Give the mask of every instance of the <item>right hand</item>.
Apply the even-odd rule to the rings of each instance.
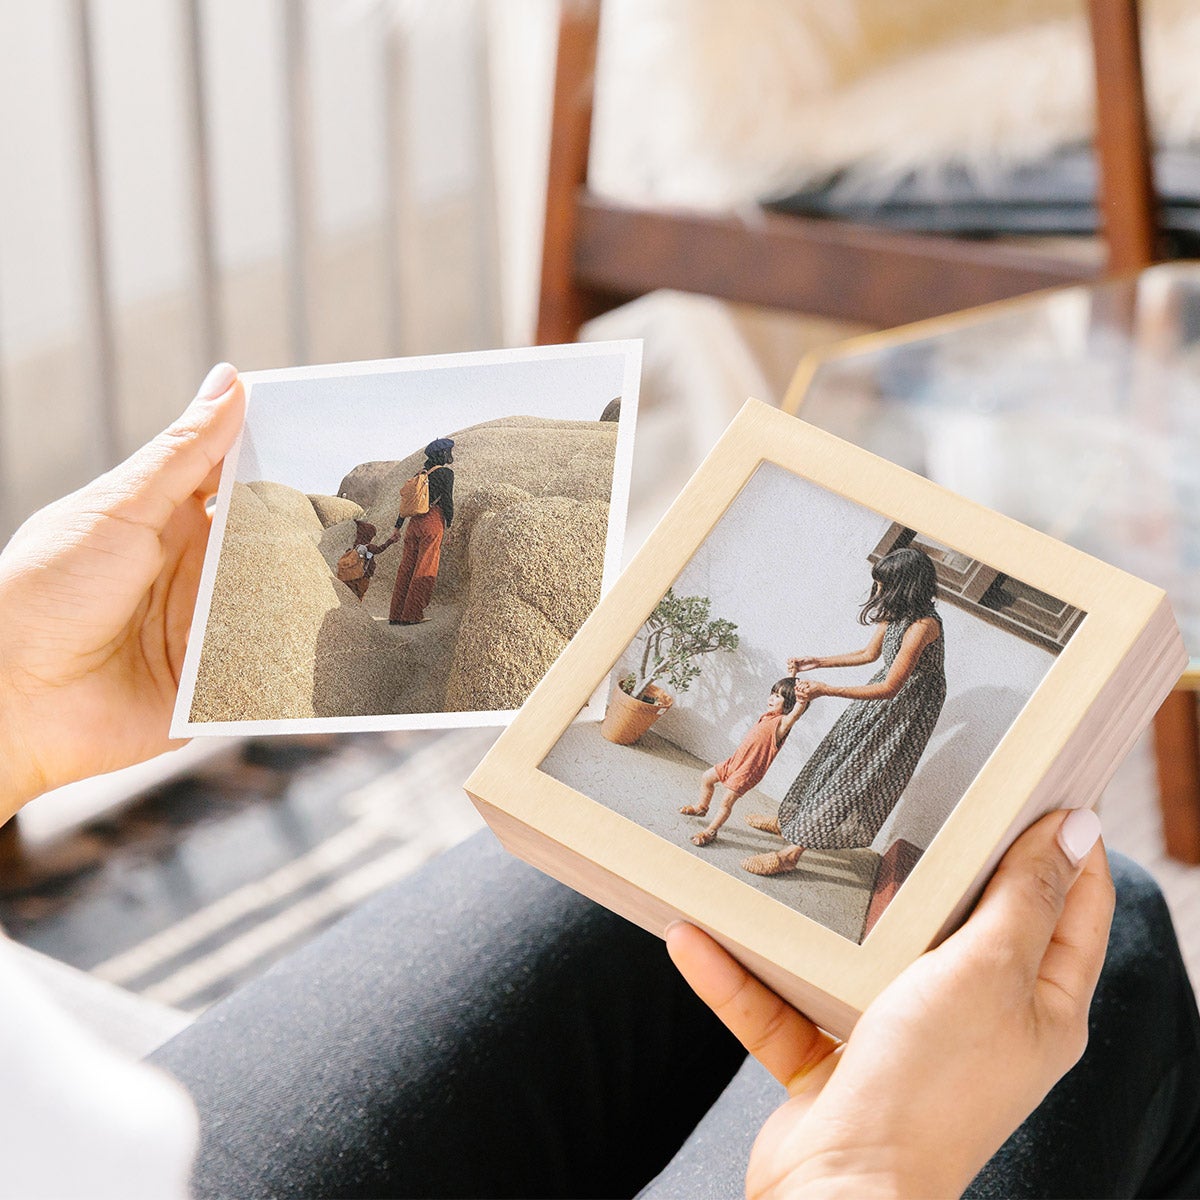
[[[801,1195],[959,1195],[986,1162],[1084,1052],[1090,1002],[1104,958],[1115,896],[1095,814],[1054,812],[1033,825],[1006,853],[973,914],[956,934],[909,966],[874,1000],[842,1047],[746,972],[736,961],[697,928],[680,923],[667,930],[668,951],[695,991],[788,1090],[791,1097],[769,1118],[755,1142],[746,1181],[751,1199]]]
[[[799,673],[808,671],[819,668],[821,664],[821,660],[818,657],[812,656],[806,657],[793,657],[788,659],[788,673],[794,676]]]

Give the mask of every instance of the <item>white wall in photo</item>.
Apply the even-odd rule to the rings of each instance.
[[[713,615],[738,623],[740,649],[704,658],[702,675],[655,727],[657,733],[710,764],[728,757],[766,706],[772,684],[785,674],[788,656],[829,655],[861,649],[873,631],[857,623],[858,611],[871,589],[868,556],[892,520],[814,485],[772,464],[762,465],[675,581],[677,594],[710,596]],[[925,849],[1052,664],[1055,655],[942,600],[938,607],[944,623],[947,697],[939,722],[911,783],[873,845],[881,853],[899,837]],[[759,789],[778,801],[849,701],[821,697],[798,722]],[[881,664],[816,671],[810,677],[845,686],[865,683]],[[633,668],[640,654],[640,639],[622,656],[621,671]]]

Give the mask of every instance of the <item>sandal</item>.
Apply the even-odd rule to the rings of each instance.
[[[752,828],[764,832],[781,836],[781,832],[777,817],[772,817],[765,814],[748,814],[745,818],[745,823]]]
[[[749,873],[759,876],[772,876],[796,870],[798,864],[787,865],[778,851],[771,851],[766,853],[753,856],[742,861],[741,868]]]

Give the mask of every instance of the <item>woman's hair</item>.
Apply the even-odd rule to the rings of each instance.
[[[795,686],[795,681],[793,677],[784,677],[776,682],[771,689],[771,694],[783,697],[783,714],[791,713],[796,701]]]
[[[934,562],[923,551],[909,546],[892,552],[878,561],[872,569],[872,589],[859,614],[859,621],[864,625],[896,620],[914,620],[934,615],[937,584]]]

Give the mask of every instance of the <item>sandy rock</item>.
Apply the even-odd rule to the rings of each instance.
[[[307,520],[280,518],[279,512],[300,513],[300,506],[287,503],[280,484],[266,490],[274,504],[269,509],[258,488],[235,483],[192,707],[193,721],[255,720],[396,713],[406,678],[414,669],[402,661],[407,655],[407,644],[369,616],[349,591],[333,577],[306,527]]]
[[[395,629],[373,619],[367,609],[358,603],[347,588],[347,596],[338,607],[327,613],[316,635],[314,662],[313,715],[321,717],[380,715],[429,710],[426,706],[438,697],[424,698],[414,707],[405,696],[407,685],[419,666],[411,661],[409,642]]]
[[[597,470],[597,455],[594,446],[576,452],[554,466],[540,481],[538,496],[563,496],[582,501],[609,502],[611,494],[611,467],[606,475]]]
[[[512,709],[521,704],[599,600],[608,506],[599,502],[581,503],[564,497],[534,498],[478,520],[471,541],[467,595],[446,691],[447,710]]]
[[[435,599],[452,599],[461,588],[465,573],[465,562],[476,512],[492,512],[530,496],[568,495],[575,499],[609,502],[618,428],[615,422],[565,421],[516,415],[483,423],[449,435],[455,439],[455,519],[443,542],[441,565]],[[377,526],[381,542],[395,526],[400,486],[424,465],[424,452],[422,448],[380,473],[380,469],[390,464],[370,463],[345,477],[339,492],[353,486],[365,494],[367,481],[374,481],[376,501],[366,507],[365,518]],[[374,584],[392,590],[402,551],[400,543],[380,557]],[[471,499],[479,493],[485,497],[476,503]],[[361,470],[360,482],[350,483]]]
[[[282,486],[234,484],[191,712],[194,721],[257,720],[313,716],[314,657],[318,633],[328,613],[341,606],[334,582],[306,527],[309,521],[320,527],[311,505],[300,492],[292,493],[308,512],[302,519],[300,503],[286,504]]]
[[[310,502],[323,528],[327,528],[340,522],[357,519],[363,515],[363,507],[351,500],[337,497],[310,494],[306,497]]]
[[[386,616],[402,551],[402,540],[379,557],[376,573],[362,603],[334,576],[337,560],[354,541],[356,518],[374,523],[380,543],[394,530],[400,486],[425,462],[422,449],[399,461],[363,463],[344,478],[340,497],[312,496],[269,481],[235,485],[191,715],[199,721],[505,709],[519,706],[598,600],[617,430],[614,422],[580,422],[512,416],[450,434],[456,439],[455,519],[443,543],[441,570],[426,625],[389,627]]]
[[[459,641],[445,695],[445,711],[482,711],[509,710],[519,708],[566,643],[558,631],[535,610],[512,595],[502,594],[486,607],[468,609],[460,626]],[[471,646],[477,656],[471,661],[463,648],[465,644]]]
[[[289,522],[308,532],[319,534],[322,528],[321,522],[306,495],[288,486],[270,481],[254,481],[246,485],[263,503],[269,512],[276,517]]]
[[[395,467],[395,461],[373,461],[364,463],[356,467],[343,479],[338,492],[338,497],[348,499],[360,505],[364,510],[375,503],[382,481]],[[423,457],[418,467],[423,464]]]

